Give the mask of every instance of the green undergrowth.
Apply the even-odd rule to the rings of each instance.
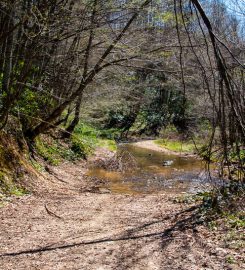
[[[46,138],[40,138],[40,137],[36,139],[36,144],[35,144],[37,152],[44,160],[50,164],[55,166],[60,164],[63,160],[74,161],[81,158],[85,159],[92,151],[92,146],[90,142],[86,141],[82,138],[80,138],[74,134],[67,143],[58,139]],[[38,170],[42,170],[42,165],[37,162],[32,161],[33,166]]]
[[[229,185],[221,187],[209,192],[201,193],[200,195],[202,198],[203,202],[201,210],[206,214],[206,216],[212,220],[216,218],[223,218],[226,222],[228,227],[233,228],[245,228],[245,212],[244,201],[245,187],[241,182],[233,181]]]
[[[99,131],[99,136],[101,139],[105,139],[110,140],[115,142],[115,140],[119,140],[121,138],[122,134],[122,130],[118,128],[112,128],[108,129],[104,129]]]
[[[18,130],[18,125],[13,121],[11,121],[11,127],[7,126],[6,128],[8,132],[4,130],[0,132],[0,203],[4,202],[8,197],[13,196],[22,196],[27,194],[27,190],[21,185],[21,180],[27,172],[31,173],[26,157],[26,151],[23,141],[19,135]],[[11,128],[11,132],[13,129],[14,131],[10,133],[10,129],[7,128]],[[16,133],[16,136],[13,135],[15,131]]]
[[[30,161],[31,164],[34,169],[39,172],[44,172],[45,170],[45,169],[44,165],[35,160],[36,159],[31,158]]]
[[[117,146],[115,141],[114,140],[104,139],[98,139],[97,146],[105,148],[109,150],[110,151],[115,151],[117,150]]]
[[[105,130],[100,130],[85,123],[79,123],[79,124],[76,128],[73,137],[73,141],[81,142],[81,146],[83,145],[85,153],[90,154],[97,148],[95,147],[102,147],[107,149],[111,151],[116,151],[117,148],[116,143],[114,139],[119,133],[119,131],[115,129]]]
[[[244,201],[245,187],[238,183],[232,183],[225,187],[218,188],[210,191],[202,192],[192,195],[186,195],[174,198],[173,201],[175,203],[183,203],[187,204],[198,203],[200,204],[200,212],[205,218],[208,223],[213,221],[219,218],[223,218],[231,228],[245,228],[245,212]]]
[[[161,147],[163,147],[167,149],[172,151],[179,152],[196,153],[197,151],[196,146],[198,147],[201,145],[197,144],[199,145],[194,146],[196,145],[193,142],[187,141],[182,141],[166,139],[157,139],[159,140],[155,140],[154,142]]]
[[[220,234],[220,238],[223,242],[226,247],[239,250],[245,248],[245,241],[244,237],[245,225],[245,215],[244,200],[245,188],[239,183],[233,183],[228,186],[217,189],[207,192],[203,192],[193,195],[187,195],[175,198],[173,200],[174,203],[195,204],[199,204],[199,210],[196,216],[196,221],[207,226],[211,231],[215,231]]]
[[[71,149],[66,146],[62,145],[58,140],[54,140],[50,138],[38,137],[36,140],[35,144],[37,152],[45,161],[52,165],[56,165],[60,164],[61,161],[65,159],[68,160],[74,160],[75,156],[75,155]],[[42,170],[42,166],[38,163],[34,161],[32,163],[35,168],[39,170]]]
[[[4,199],[7,196],[22,196],[28,193],[26,189],[18,185],[14,180],[10,173],[5,173],[7,172],[0,171],[0,201]]]
[[[52,165],[59,165],[63,160],[74,161],[78,159],[85,159],[95,151],[96,147],[102,147],[107,149],[111,151],[115,151],[117,147],[114,139],[108,139],[106,135],[101,131],[89,125],[83,123],[79,123],[75,129],[74,132],[70,138],[66,140],[58,139],[54,139],[50,137],[45,136],[41,136],[36,139],[35,145],[37,153],[47,162]],[[32,160],[32,165],[39,171],[43,171],[43,166],[34,160]]]

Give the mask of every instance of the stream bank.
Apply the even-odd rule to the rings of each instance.
[[[15,199],[8,205],[0,209],[1,218],[0,223],[0,239],[1,243],[0,252],[0,269],[13,270],[39,269],[44,270],[62,269],[79,270],[96,270],[100,269],[111,270],[142,269],[157,270],[168,269],[199,270],[244,269],[240,250],[232,249],[227,247],[216,231],[211,231],[201,222],[196,203],[184,204],[175,203],[172,194],[164,192],[160,194],[127,194],[109,193],[99,189],[100,180],[85,176],[88,170],[86,161],[72,163],[68,162],[56,167],[52,167],[51,174],[47,174],[40,178],[34,194]],[[96,155],[89,163],[93,164],[104,158],[111,158],[111,153],[103,149],[98,149]]]
[[[180,154],[166,149],[157,145],[152,141],[147,140],[134,143],[127,143],[119,144],[116,156],[116,158],[110,160],[109,164],[96,164],[91,166],[87,174],[89,176],[93,178],[102,180],[102,187],[109,189],[112,193],[127,194],[157,194],[163,192],[171,193],[174,197],[183,194],[195,194],[195,193],[209,190],[211,186],[210,178],[208,173],[205,169],[205,164],[195,156],[184,153]],[[110,165],[115,163],[114,167]]]
[[[196,156],[195,154],[188,152],[183,152],[173,151],[166,148],[162,147],[157,144],[156,144],[154,140],[142,140],[144,141],[140,141],[132,143],[134,145],[142,148],[147,149],[154,151],[165,153],[170,155],[185,156]]]

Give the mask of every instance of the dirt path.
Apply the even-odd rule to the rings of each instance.
[[[41,179],[35,195],[30,195],[16,199],[11,203],[0,209],[0,269],[9,270],[52,270],[56,269],[61,270],[111,270],[140,269],[144,270],[181,269],[185,270],[218,269],[244,269],[239,262],[240,257],[236,252],[220,246],[213,234],[203,227],[193,224],[193,217],[196,211],[193,205],[174,204],[166,194],[150,195],[119,195],[107,193],[103,195],[96,187],[97,183],[85,177],[86,165],[82,162],[75,164],[67,163],[53,169],[52,174]],[[234,264],[227,263],[227,256],[232,256],[238,262]],[[104,156],[103,152],[98,158]],[[97,194],[90,191],[98,191]]]

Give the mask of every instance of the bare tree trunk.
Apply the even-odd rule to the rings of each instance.
[[[58,106],[49,116],[33,129],[29,129],[25,132],[25,136],[30,140],[30,142],[34,140],[37,136],[45,131],[50,128],[53,124],[52,124],[62,113],[66,108],[69,105],[79,96],[80,96],[88,85],[92,82],[94,78],[101,70],[110,65],[110,63],[105,63],[107,64],[102,65],[107,57],[115,47],[125,34],[131,25],[135,20],[144,7],[148,5],[152,0],[146,0],[134,13],[125,26],[119,34],[112,42],[107,48],[103,54],[95,65],[88,74],[87,78],[82,78],[79,86],[75,92],[65,101]]]
[[[2,87],[2,91],[6,96],[3,107],[0,112],[0,129],[2,129],[5,125],[7,121],[9,111],[11,102],[10,98],[11,94],[11,89],[10,84],[12,71],[13,53],[13,33],[10,33],[7,37],[5,44],[3,53],[4,57],[3,70]],[[13,20],[13,16],[14,16],[12,12],[10,12],[7,24],[6,30],[8,31],[13,28],[14,23]]]
[[[237,120],[241,133],[242,133],[244,138],[245,138],[245,120],[243,116],[244,113],[240,107],[234,93],[234,89],[231,83],[231,79],[229,73],[228,75],[227,69],[220,51],[219,47],[218,47],[215,35],[213,31],[211,23],[201,5],[198,0],[191,0],[191,1],[198,11],[201,16],[202,19],[208,30],[209,34],[212,44],[213,47],[218,69],[220,76],[223,81],[226,88],[226,94],[230,103],[232,111]]]
[[[96,12],[97,4],[97,0],[94,0],[93,11],[92,10],[91,23],[91,27],[90,34],[87,47],[85,53],[84,61],[84,65],[83,78],[86,78],[88,71],[89,63],[89,59],[91,54],[91,50],[94,36],[94,28]],[[81,92],[77,99],[76,105],[74,118],[70,125],[66,128],[67,133],[65,133],[65,137],[70,137],[74,130],[76,126],[79,122],[80,118],[80,114],[82,99],[82,95],[83,93]]]
[[[71,123],[66,130],[67,132],[65,137],[70,137],[72,133],[73,133],[75,128],[79,122],[80,118],[80,111],[82,100],[82,95],[81,95],[77,98],[75,110],[75,114],[73,119]]]

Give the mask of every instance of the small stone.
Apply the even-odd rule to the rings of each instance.
[[[163,166],[169,166],[173,164],[173,161],[171,160],[166,160],[163,162]]]
[[[112,192],[108,189],[106,188],[99,188],[99,192],[103,194],[108,194]]]
[[[190,255],[187,256],[187,259],[193,263],[196,263],[195,257],[194,256],[190,254]]]
[[[227,255],[228,252],[224,249],[222,248],[217,247],[216,250],[216,254],[220,256],[224,256]]]

